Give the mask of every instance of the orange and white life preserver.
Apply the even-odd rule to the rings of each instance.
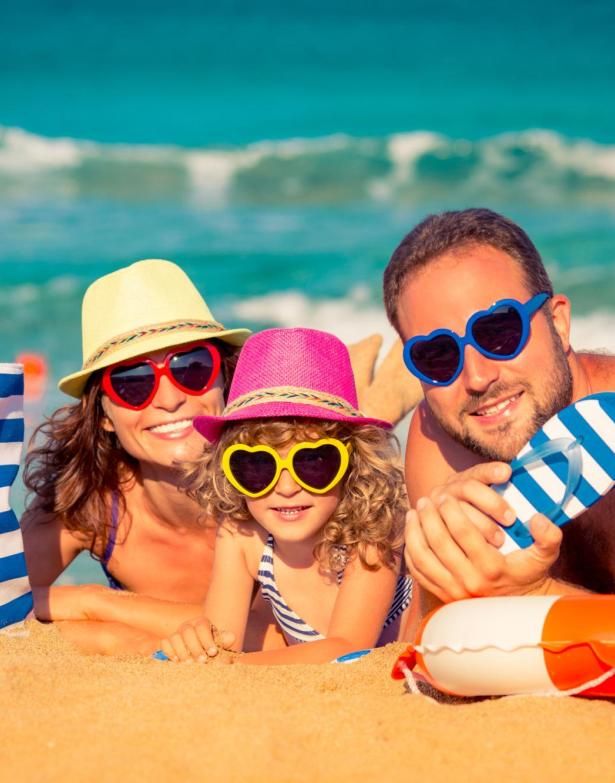
[[[437,609],[425,618],[414,642],[397,661],[391,675],[401,680],[411,672],[420,679],[426,680],[441,691],[461,696],[528,694],[536,693],[563,694],[571,693],[596,696],[615,696],[615,596],[589,595],[585,596],[537,596],[477,598],[450,603]]]

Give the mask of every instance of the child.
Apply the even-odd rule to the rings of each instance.
[[[188,490],[219,523],[213,574],[202,618],[185,625],[162,644],[163,651],[174,660],[206,660],[222,647],[241,649],[255,583],[259,583],[288,644],[287,648],[246,654],[237,660],[243,663],[327,662],[349,652],[396,640],[411,593],[411,580],[400,574],[402,528],[407,508],[403,475],[388,422],[363,417],[357,409],[355,384],[346,347],[331,334],[309,329],[271,329],[250,337],[240,354],[226,408],[221,416],[200,416],[193,421],[196,429],[214,444],[188,474]]]

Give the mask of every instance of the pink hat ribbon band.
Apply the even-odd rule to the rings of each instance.
[[[187,329],[193,329],[199,333],[208,332],[217,332],[224,331],[225,327],[219,323],[214,321],[201,321],[191,320],[189,321],[173,321],[144,327],[124,334],[117,337],[100,347],[84,362],[83,367],[84,370],[94,363],[102,358],[106,354],[121,347],[126,344],[152,335],[171,332],[176,330]]]
[[[362,414],[353,407],[343,398],[305,388],[288,386],[256,390],[239,397],[226,407],[223,413],[225,417],[241,409],[263,402],[283,402],[308,404],[319,408],[342,412],[349,416],[362,418]]]

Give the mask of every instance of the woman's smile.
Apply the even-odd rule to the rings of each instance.
[[[179,439],[187,437],[194,431],[193,426],[193,417],[178,419],[158,424],[147,427],[146,430],[153,435],[162,439],[169,440]]]

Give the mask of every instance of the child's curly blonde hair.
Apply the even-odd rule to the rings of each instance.
[[[229,483],[221,469],[222,455],[227,447],[236,443],[248,445],[266,444],[274,448],[281,448],[293,442],[317,440],[321,438],[336,438],[351,446],[349,467],[342,481],[341,498],[333,514],[323,527],[321,541],[317,544],[314,554],[324,567],[335,571],[336,554],[342,546],[346,548],[346,555],[350,558],[356,554],[366,568],[396,567],[402,541],[407,501],[397,439],[388,432],[374,425],[354,425],[341,422],[307,418],[246,420],[226,426],[219,440],[204,452],[201,458],[185,468],[185,488],[188,494],[202,506],[205,512],[219,523],[229,519],[239,525],[252,519],[247,507],[246,498]],[[376,549],[380,563],[373,563],[373,557],[367,557],[367,551]]]

